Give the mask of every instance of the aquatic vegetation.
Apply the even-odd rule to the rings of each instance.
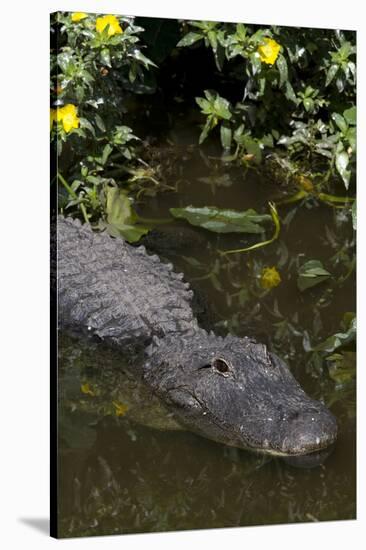
[[[310,355],[316,353],[321,313],[334,300],[337,290],[353,279],[355,264],[356,203],[354,193],[356,148],[355,63],[355,34],[349,31],[324,31],[201,21],[160,20],[77,12],[52,15],[51,88],[50,124],[52,144],[58,157],[58,172],[51,183],[58,186],[58,206],[66,214],[80,217],[95,228],[136,244],[160,222],[185,225],[205,233],[204,237],[211,245],[212,260],[204,265],[188,251],[181,259],[191,264],[194,279],[210,286],[229,304],[246,305],[248,319],[255,319],[265,307],[274,318],[274,339],[279,350],[294,346],[292,339],[303,339]],[[324,242],[332,254],[328,259],[312,251],[289,247],[286,237],[296,216],[303,216],[303,232],[311,231],[310,211],[326,206],[334,220],[321,226],[313,242]],[[315,301],[314,327],[303,327],[298,315],[286,316],[282,305],[269,300],[291,287],[298,297]],[[244,202],[222,206],[223,190],[229,191],[240,180],[244,186],[260,186],[256,192],[246,194]],[[191,130],[188,147],[176,143],[173,126],[180,120]],[[199,156],[206,168],[193,180],[185,166],[193,154]],[[164,190],[172,193],[153,217],[149,211],[149,198],[156,198],[155,209]],[[236,331],[243,319],[239,311],[223,321]],[[191,193],[190,184],[207,189],[207,198]],[[323,369],[325,356],[320,353],[315,371]],[[179,199],[181,190],[193,196],[189,201]],[[195,82],[191,81],[199,66],[203,75]]]

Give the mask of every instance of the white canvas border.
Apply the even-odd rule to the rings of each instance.
[[[140,548],[185,548],[205,544],[214,548],[242,545],[259,548],[303,549],[326,547],[343,550],[348,544],[359,549],[361,539],[366,539],[365,495],[365,429],[361,426],[366,419],[364,394],[366,386],[365,367],[365,328],[362,324],[365,299],[364,281],[365,261],[360,244],[358,258],[358,486],[358,521],[260,527],[77,539],[61,543],[48,538],[45,533],[30,527],[23,519],[48,517],[48,472],[49,468],[48,437],[49,384],[48,309],[49,305],[48,254],[49,183],[48,178],[48,42],[49,12],[59,10],[117,13],[162,17],[175,17],[317,27],[357,29],[358,33],[358,145],[358,210],[359,214],[358,243],[365,243],[365,218],[361,214],[365,208],[365,107],[361,100],[366,97],[365,82],[365,30],[362,26],[362,3],[326,2],[307,0],[306,4],[287,0],[246,3],[228,0],[222,3],[216,2],[186,0],[182,3],[169,4],[164,0],[105,0],[53,1],[34,3],[15,0],[2,7],[2,76],[1,95],[2,169],[1,173],[2,205],[0,220],[1,260],[1,364],[2,379],[0,404],[1,408],[2,450],[0,454],[1,498],[0,520],[2,525],[1,538],[4,548],[35,548],[41,550],[55,544],[66,544],[71,548],[109,547]]]

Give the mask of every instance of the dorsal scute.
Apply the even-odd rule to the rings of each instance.
[[[86,224],[82,225],[77,221],[59,217],[58,222],[58,282],[59,300],[62,313],[61,324],[82,326],[91,334],[96,334],[99,338],[118,344],[124,344],[135,339],[146,339],[155,334],[168,334],[187,331],[196,324],[191,308],[192,293],[181,275],[173,272],[171,264],[164,264],[155,256],[149,256],[144,247],[135,248],[120,239],[111,237],[105,233],[96,233]]]

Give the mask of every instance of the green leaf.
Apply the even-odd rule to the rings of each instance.
[[[111,145],[110,144],[106,144],[103,150],[102,156],[101,158],[103,167],[105,165],[107,161],[109,156],[113,149]]]
[[[314,101],[313,99],[308,97],[309,98],[304,98],[303,103],[304,107],[307,112],[312,112],[314,109]]]
[[[350,180],[351,172],[347,170],[347,167],[349,163],[349,157],[346,151],[342,151],[336,154],[336,167],[343,180],[346,189],[348,189]]]
[[[144,66],[145,68],[149,68],[149,66],[157,67],[157,65],[145,56],[140,50],[136,48],[133,51],[132,57],[137,60],[141,62]]]
[[[92,125],[86,118],[80,117],[80,127],[89,130],[93,136],[94,138],[95,136],[95,131],[93,126]]]
[[[107,222],[105,225],[107,232],[113,236],[121,236],[130,243],[139,241],[138,240],[145,234],[150,230],[146,227],[134,224],[137,215],[133,212],[129,198],[124,192],[116,187],[106,187],[106,206]]]
[[[349,125],[356,125],[356,106],[354,106],[348,109],[343,112],[343,115],[345,119]]]
[[[286,83],[286,86],[285,97],[289,100],[297,104],[298,102],[296,95],[292,86],[288,80]]]
[[[286,60],[282,54],[279,54],[277,59],[276,61],[276,65],[279,71],[280,77],[279,87],[281,88],[288,79],[288,69]]]
[[[106,132],[106,128],[103,120],[100,116],[100,115],[96,113],[95,116],[95,120],[96,124],[98,127],[103,133]]]
[[[262,159],[262,151],[260,146],[258,142],[254,139],[246,135],[243,141],[247,152],[249,154],[255,155],[254,156],[256,164],[260,164],[260,163]]]
[[[108,223],[113,224],[123,224],[131,220],[132,216],[132,211],[130,201],[127,195],[122,191],[116,187],[107,187],[106,194],[106,209],[107,219]]]
[[[220,129],[220,136],[222,147],[225,149],[230,149],[232,141],[232,131],[229,125],[225,123],[222,123]]]
[[[281,227],[281,223],[275,203],[269,202],[269,206],[272,220],[274,224],[275,228],[274,232],[271,238],[261,242],[259,242],[247,247],[239,249],[227,250],[222,253],[225,254],[230,254],[247,252],[267,246],[275,241],[279,236]]]
[[[203,39],[203,35],[200,33],[190,32],[187,34],[178,42],[177,47],[183,47],[190,46],[194,43],[202,39]]]
[[[252,66],[252,72],[253,76],[260,72],[262,64],[259,53],[257,52],[255,52],[250,55],[250,59]]]
[[[309,260],[299,268],[299,275],[297,281],[297,285],[300,291],[303,291],[307,289],[315,286],[321,283],[332,276],[327,270],[325,270],[321,262],[317,260]]]
[[[103,48],[100,53],[101,62],[105,65],[109,67],[113,66],[111,64],[110,52],[108,48]]]
[[[208,135],[211,130],[216,126],[217,122],[215,122],[214,117],[212,117],[210,116],[206,121],[206,122],[200,135],[199,140],[199,144],[201,144],[204,142]]]
[[[351,322],[348,330],[342,333],[340,332],[333,335],[329,337],[323,342],[317,345],[314,349],[314,351],[323,351],[329,353],[333,352],[339,348],[355,341],[356,337],[356,317],[354,317]]]
[[[207,33],[207,37],[208,39],[210,44],[213,51],[216,52],[218,43],[217,44],[217,39],[216,32],[214,31],[210,31]]]
[[[345,134],[346,133],[348,129],[348,125],[344,118],[338,113],[332,113],[331,117],[332,119],[340,130],[341,130],[341,132]]]
[[[338,72],[339,66],[338,64],[332,64],[328,70],[327,73],[325,86],[327,87],[332,81],[334,78],[337,72]]]
[[[221,209],[214,207],[207,207],[197,208],[192,206],[188,206],[184,208],[171,208],[170,211],[175,218],[182,218],[188,221],[191,225],[198,226],[213,232],[220,233],[229,233],[233,232],[257,234],[265,231],[260,224],[271,219],[271,216],[266,214],[262,215],[258,214],[255,210],[251,209],[245,211],[241,211]]]
[[[232,115],[230,111],[230,106],[229,102],[225,99],[219,96],[217,96],[214,101],[214,111],[216,115],[220,118],[227,120],[229,120],[230,119]]]
[[[345,136],[349,143],[353,153],[356,149],[356,139],[357,137],[356,132],[356,128],[355,126],[351,126],[348,130]]]

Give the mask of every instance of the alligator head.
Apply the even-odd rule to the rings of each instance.
[[[151,347],[149,360],[145,366],[145,377],[156,392],[170,407],[178,421],[192,431],[208,438],[228,445],[273,455],[292,456],[304,455],[329,447],[336,439],[337,425],[334,417],[323,404],[309,397],[297,382],[284,362],[278,357],[268,351],[265,345],[259,344],[248,338],[227,337],[222,338],[199,331],[193,335],[178,338],[170,337],[163,338],[159,344]]]

